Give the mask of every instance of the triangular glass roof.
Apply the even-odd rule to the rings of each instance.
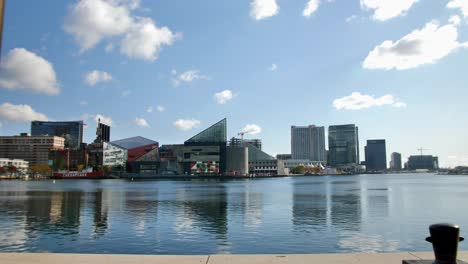
[[[213,143],[223,143],[227,142],[227,122],[226,118],[225,118],[220,121],[201,132],[186,141],[185,140],[185,144],[191,144],[196,143],[200,144]]]
[[[253,145],[249,143],[246,143],[247,148],[248,146],[248,151],[249,161],[270,160],[274,160],[275,158],[264,152]]]

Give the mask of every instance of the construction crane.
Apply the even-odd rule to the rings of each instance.
[[[418,149],[418,151],[419,151],[421,156],[423,156],[423,151],[429,150],[430,149],[425,149],[421,147],[421,148]]]

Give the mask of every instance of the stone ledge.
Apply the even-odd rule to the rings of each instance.
[[[433,259],[433,252],[400,252],[398,253],[361,253],[339,254],[312,254],[258,255],[182,255],[178,256],[174,255],[129,255],[107,254],[69,254],[47,253],[0,253],[0,263],[5,264],[84,264],[128,264],[132,263],[155,264],[167,264],[171,263],[190,264],[208,264],[233,263],[246,264],[295,263],[299,264],[312,263],[343,264],[401,264],[403,260],[410,260]],[[458,253],[459,259],[468,263],[468,251]]]

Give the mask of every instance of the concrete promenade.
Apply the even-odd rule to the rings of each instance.
[[[7,264],[67,264],[122,264],[139,263],[148,264],[152,263],[165,264],[173,263],[184,264],[214,264],[225,263],[232,264],[236,263],[243,264],[298,263],[296,264],[315,263],[320,264],[324,263],[331,264],[401,264],[404,259],[416,260],[419,259],[433,259],[433,252],[402,252],[400,253],[366,253],[344,254],[313,254],[291,255],[201,255],[191,256],[153,255],[137,255],[95,254],[64,254],[42,253],[0,253],[0,264]],[[463,252],[459,252],[458,258],[468,263],[468,251]]]

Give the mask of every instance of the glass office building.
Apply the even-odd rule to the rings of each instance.
[[[83,121],[67,121],[61,122],[39,121],[32,121],[31,126],[31,136],[54,136],[63,137],[65,140],[65,148],[79,149],[83,140]]]
[[[387,169],[386,148],[386,141],[382,139],[378,139],[380,140],[367,140],[367,144],[365,148],[365,152],[366,170],[369,171],[382,171]]]
[[[329,126],[329,145],[328,162],[330,166],[335,167],[352,164],[359,164],[359,146],[358,131],[358,127],[353,124],[347,125]]]

